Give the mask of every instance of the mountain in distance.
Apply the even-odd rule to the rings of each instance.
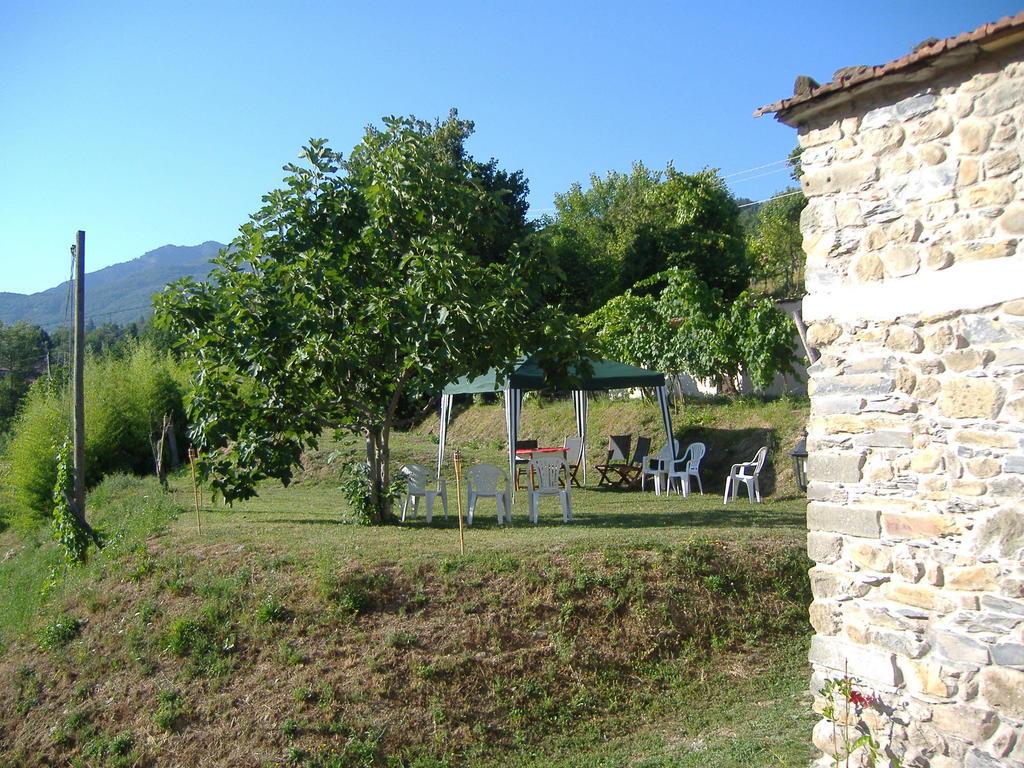
[[[152,315],[152,296],[162,291],[167,284],[184,277],[204,280],[212,268],[210,261],[225,245],[214,241],[209,241],[193,246],[165,245],[130,261],[117,264],[85,274],[85,309],[86,323],[111,323],[126,324]],[[69,324],[71,309],[69,305],[69,280],[55,287],[30,295],[0,291],[0,323],[11,324],[21,321],[40,326],[48,332]]]

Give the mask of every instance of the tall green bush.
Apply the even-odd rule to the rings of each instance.
[[[7,487],[13,508],[7,512],[10,517],[17,517],[17,511],[33,510],[38,513],[48,513],[52,508],[52,490],[56,481],[57,447],[68,432],[68,403],[64,393],[56,390],[45,379],[35,382],[24,400],[5,446],[2,464],[6,466],[5,476],[0,482]]]
[[[150,473],[154,467],[150,439],[158,437],[164,414],[170,413],[179,435],[184,426],[183,405],[184,376],[180,364],[145,342],[137,342],[127,354],[91,356],[84,367],[86,484],[89,488],[113,472]],[[56,448],[68,433],[70,400],[67,388],[40,381],[33,387],[20,413],[4,452],[4,459],[8,467],[6,482],[12,489],[19,512],[35,519],[49,516],[52,511],[52,491],[56,477]]]
[[[157,435],[164,414],[171,413],[176,424],[182,425],[182,393],[172,369],[177,365],[166,356],[156,353],[148,343],[139,343],[123,358],[108,355],[89,358],[85,370],[86,482],[90,486],[99,482],[104,476],[117,471],[144,474],[153,470],[150,436]]]

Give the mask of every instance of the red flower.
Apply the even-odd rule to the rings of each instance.
[[[849,695],[849,701],[858,707],[867,707],[874,703],[874,697],[865,695],[856,690],[852,690]]]

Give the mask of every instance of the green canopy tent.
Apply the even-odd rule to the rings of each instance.
[[[437,468],[439,477],[445,454],[445,446],[453,396],[458,394],[494,392],[504,392],[506,427],[508,438],[508,455],[510,474],[515,475],[515,445],[518,438],[522,399],[522,392],[551,388],[539,363],[539,355],[523,356],[517,361],[510,375],[505,378],[496,367],[481,376],[472,379],[464,377],[446,386],[442,392],[440,406],[440,429]],[[640,387],[651,387],[655,389],[661,410],[668,443],[674,447],[664,374],[619,362],[587,358],[592,370],[588,373],[581,372],[579,364],[571,365],[568,372],[576,382],[573,397],[578,435],[584,439],[584,453],[581,458],[586,476],[585,447],[587,412],[587,392]]]

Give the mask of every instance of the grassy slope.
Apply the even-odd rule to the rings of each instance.
[[[517,497],[514,527],[500,530],[485,504],[466,539],[468,556],[459,556],[455,519],[374,529],[336,523],[345,510],[332,483],[336,469],[312,461],[307,481],[285,489],[274,487],[232,510],[205,505],[202,534],[195,530],[194,513],[174,514],[191,501],[182,478],[168,497],[146,482],[115,478],[91,497],[97,520],[108,531],[122,530],[105,552],[55,591],[38,617],[34,596],[53,556],[51,546],[3,536],[0,549],[0,603],[6,648],[0,666],[0,764],[163,765],[369,765],[642,766],[646,767],[796,765],[807,763],[805,590],[803,502],[781,492],[771,504],[722,506],[720,497],[663,498],[586,489],[574,493],[575,524],[562,527],[551,504],[536,529],[525,524],[525,498]],[[802,410],[749,404],[677,417],[708,434],[751,435],[775,421],[781,444],[793,438]],[[495,408],[474,408],[454,423],[453,439],[471,458],[495,460],[501,451],[494,429]],[[632,423],[647,429],[647,405],[605,403],[594,408],[591,434]],[[396,441],[396,460],[425,459],[436,449],[427,426]],[[543,442],[566,429],[563,403],[532,414],[535,432]],[[358,449],[345,440],[331,448]]]

